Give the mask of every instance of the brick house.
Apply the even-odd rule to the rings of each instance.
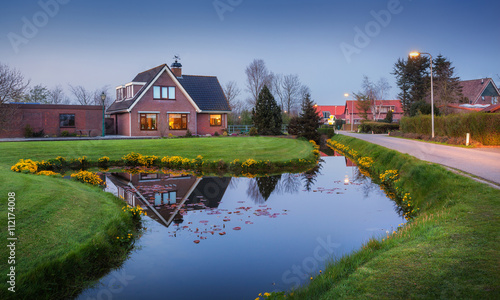
[[[320,122],[323,124],[329,124],[328,121],[329,120],[345,119],[345,105],[316,105],[316,109],[321,119]]]
[[[64,132],[80,134],[94,136],[100,136],[102,132],[102,119],[103,107],[98,105],[70,105],[48,104],[16,103],[3,104],[1,108],[3,113],[7,114],[8,122],[0,128],[0,138],[24,137],[24,131],[27,124],[32,128],[33,132],[41,132],[43,129],[43,135],[55,136],[59,136]]]
[[[388,111],[392,109],[393,115],[393,122],[399,122],[399,121],[403,115],[403,111],[402,106],[400,100],[375,100],[375,112],[372,111],[373,107],[370,108],[367,113],[367,120],[383,120],[386,116]],[[357,100],[347,100],[345,106],[345,114],[346,124],[360,124],[362,119],[361,112],[358,108],[356,104]]]
[[[114,120],[115,131],[117,135],[134,136],[166,136],[170,134],[178,136],[185,135],[188,130],[193,134],[198,135],[214,134],[216,132],[220,133],[227,128],[227,114],[231,111],[222,88],[216,76],[198,76],[182,74],[182,65],[176,61],[169,67],[165,64],[140,73],[129,83],[116,87],[116,100],[106,111]]]
[[[464,100],[463,102],[474,105],[478,104],[483,105],[489,104],[491,105],[495,105],[499,103],[500,93],[497,87],[494,82],[491,78],[481,78],[483,79],[478,79],[462,81],[460,83]]]

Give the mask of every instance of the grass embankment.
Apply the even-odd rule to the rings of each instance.
[[[386,299],[500,299],[500,274],[498,270],[500,259],[500,191],[462,176],[450,172],[438,165],[428,163],[398,152],[354,138],[336,135],[333,139],[354,149],[361,155],[371,157],[375,160],[371,170],[378,175],[389,169],[399,169],[401,183],[410,194],[420,213],[395,234],[370,240],[363,248],[334,262],[320,275],[315,277],[308,286],[288,294],[286,299],[363,299],[367,298]],[[283,296],[273,294],[272,299],[281,299]]]
[[[206,158],[230,161],[236,159],[245,160],[249,158],[276,161],[284,161],[297,158],[305,158],[310,155],[312,147],[307,141],[260,137],[250,138],[209,138],[187,139],[131,140],[104,140],[0,143],[0,201],[3,211],[0,219],[2,239],[7,242],[7,195],[11,192],[15,192],[16,204],[15,208],[16,222],[15,232],[17,239],[15,252],[16,294],[7,291],[6,276],[11,265],[8,264],[9,249],[4,245],[1,249],[0,271],[3,279],[0,284],[0,298],[57,299],[70,296],[86,285],[89,280],[94,279],[120,263],[126,255],[126,251],[114,239],[127,233],[133,226],[130,216],[121,211],[122,203],[113,196],[102,192],[99,188],[60,178],[16,173],[9,169],[20,159],[47,160],[61,155],[68,159],[85,156],[95,161],[104,155],[116,160],[133,151],[148,155],[166,156],[177,155],[191,159],[201,154]]]

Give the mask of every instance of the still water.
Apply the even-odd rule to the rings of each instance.
[[[319,167],[305,174],[285,174],[261,178],[209,177],[200,178],[179,174],[141,174],[111,173],[106,176],[108,190],[125,199],[130,205],[139,205],[147,210],[148,216],[143,218],[146,229],[129,258],[120,269],[114,270],[104,277],[93,287],[84,291],[77,299],[255,299],[259,293],[286,290],[306,283],[323,269],[328,261],[360,248],[371,237],[378,237],[392,230],[405,221],[396,211],[394,202],[385,196],[382,190],[368,178],[359,173],[357,167],[344,157],[323,157]]]

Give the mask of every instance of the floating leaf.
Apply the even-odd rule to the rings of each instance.
[[[234,227],[233,230],[241,230],[241,227]]]
[[[196,244],[200,243],[200,240],[194,240],[195,245]]]

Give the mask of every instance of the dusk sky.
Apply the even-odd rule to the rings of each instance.
[[[60,83],[67,91],[68,84],[82,85],[91,90],[107,85],[113,88],[131,81],[136,74],[164,63],[172,64],[174,55],[180,55],[184,74],[217,76],[222,84],[234,79],[243,91],[239,98],[244,101],[249,95],[245,90],[245,68],[254,59],[263,59],[269,70],[275,73],[297,74],[303,83],[310,87],[313,99],[320,105],[342,105],[345,100],[343,94],[360,91],[363,74],[375,81],[384,76],[392,87],[389,97],[395,99],[398,92],[392,70],[395,62],[413,50],[428,52],[435,56],[441,54],[451,60],[457,74],[463,80],[490,77],[499,85],[500,81],[500,3],[496,1],[433,1],[421,0],[347,1],[237,0],[133,1],[22,0],[18,1],[3,1],[0,13],[0,62],[21,71],[33,84],[41,84],[51,88]]]

